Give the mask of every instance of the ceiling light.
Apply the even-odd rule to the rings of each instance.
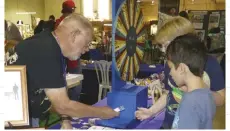
[[[154,5],[155,1],[153,0],[152,0],[151,5]]]
[[[36,14],[36,12],[16,12],[16,14],[21,15],[34,14]]]

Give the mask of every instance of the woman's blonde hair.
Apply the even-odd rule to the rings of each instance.
[[[158,31],[155,37],[155,41],[160,44],[163,44],[169,41],[171,41],[175,39],[176,37],[190,33],[195,33],[194,27],[193,27],[192,23],[188,20],[182,17],[178,16],[177,16],[170,19],[166,22],[165,23]]]

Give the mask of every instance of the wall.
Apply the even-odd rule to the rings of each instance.
[[[225,10],[225,3],[215,3],[214,0],[195,0],[193,4],[191,1],[192,0],[180,0],[180,11],[183,10]]]
[[[5,0],[5,19],[9,20],[15,23],[19,20],[23,20],[24,24],[31,24],[31,16],[29,15],[17,15],[16,12],[36,12],[38,13],[34,16],[45,20],[47,20],[50,15],[54,15],[56,19],[60,17],[61,16],[62,2],[66,0]],[[79,13],[83,14],[83,11],[82,0],[74,0],[75,3],[77,8],[76,7],[76,12]],[[95,4],[93,9],[97,9],[97,4]],[[112,14],[112,10],[110,7],[110,14]],[[112,4],[112,0],[109,0],[111,4]],[[95,0],[95,3],[97,3],[97,0]],[[110,19],[112,16],[113,15],[110,15]]]
[[[141,7],[144,18],[145,21],[156,20],[158,19],[158,1],[156,1],[154,5],[151,5],[151,2],[146,2],[140,3],[140,7]]]
[[[62,2],[66,0],[58,0],[59,1],[61,2],[57,2],[57,0],[49,0],[44,0],[45,2],[44,1],[45,7],[45,19],[48,19],[49,15],[51,15],[51,14],[55,16],[55,18],[59,18],[61,16]],[[83,3],[82,1],[84,0],[74,0],[75,3],[77,8],[76,11],[78,13],[83,14]],[[94,10],[96,10],[98,5],[97,6],[97,1],[99,0],[94,0]],[[109,9],[111,9],[110,12],[110,19],[112,16],[112,8]],[[110,7],[112,7],[112,0],[109,0],[111,4],[110,3]]]
[[[192,4],[191,0],[180,0],[180,11],[185,10],[225,10],[225,3],[217,3],[217,4],[212,0],[194,0],[196,1]],[[155,5],[151,5],[151,2],[143,2],[140,4],[141,6],[145,21],[156,20],[158,19],[158,1],[160,0],[155,0]]]
[[[13,21],[11,22],[15,23],[19,20],[21,20],[25,23],[23,24],[31,24],[31,15],[25,14],[27,15],[20,15],[15,13],[18,12],[34,12],[38,13],[33,16],[43,19],[44,17],[44,0],[5,0],[5,19],[8,20]],[[34,2],[31,2],[32,1]]]

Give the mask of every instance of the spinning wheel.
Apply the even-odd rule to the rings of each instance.
[[[135,1],[137,0],[125,0],[121,5],[119,9],[118,10],[115,23],[116,32],[115,33],[115,41],[114,45],[115,49],[116,67],[117,72],[124,81],[130,81],[134,79],[134,78],[137,74],[139,70],[139,65],[141,60],[142,60],[144,52],[143,52],[145,37],[145,28],[143,15],[138,2]]]

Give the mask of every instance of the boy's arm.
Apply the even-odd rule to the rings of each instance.
[[[161,111],[165,108],[167,103],[167,99],[168,91],[164,92],[166,93],[163,93],[161,97],[157,100],[155,104],[153,104],[150,108],[150,112],[151,110],[152,115],[155,115]]]

